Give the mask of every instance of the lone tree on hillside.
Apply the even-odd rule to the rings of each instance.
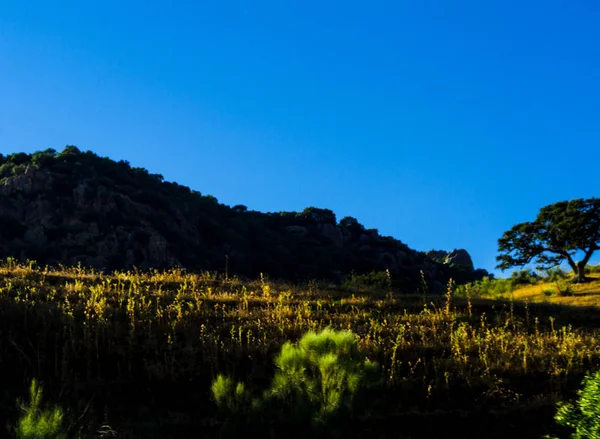
[[[496,258],[499,263],[497,267],[502,270],[517,266],[522,266],[536,259],[538,269],[546,269],[557,265],[566,260],[573,270],[577,282],[585,281],[585,268],[594,252],[600,249],[600,198],[589,198],[558,202],[542,208],[533,222],[527,222],[515,225],[498,240],[500,255]],[[579,252],[583,252],[583,259],[575,263],[573,258]]]

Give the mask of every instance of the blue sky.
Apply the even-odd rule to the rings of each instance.
[[[67,143],[116,159],[124,159],[232,205],[241,204],[260,211],[301,210],[308,206],[331,208],[339,218],[348,215],[419,250],[467,248],[478,267],[494,270],[498,237],[513,224],[533,219],[540,207],[560,200],[600,195],[600,3],[593,1],[445,1],[343,2],[111,1],[2,1],[0,13],[0,153],[63,148]]]

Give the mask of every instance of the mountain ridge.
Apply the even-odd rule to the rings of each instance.
[[[51,149],[30,154],[18,153],[0,157],[0,256],[35,260],[41,264],[81,264],[103,270],[142,268],[164,268],[179,266],[194,270],[226,271],[230,274],[253,277],[263,273],[276,278],[295,280],[314,278],[339,281],[351,273],[366,273],[388,269],[397,285],[414,289],[421,283],[421,274],[438,290],[451,278],[460,283],[478,279],[489,274],[460,260],[470,260],[467,250],[460,249],[462,257],[441,261],[412,249],[398,239],[380,235],[376,229],[367,229],[351,216],[338,220],[330,209],[309,207],[300,212],[257,212],[242,205],[230,206],[219,203],[217,199],[173,182],[166,182],[162,176],[130,165],[127,161],[115,161],[88,151],[84,152],[73,146],[68,146],[61,152]]]

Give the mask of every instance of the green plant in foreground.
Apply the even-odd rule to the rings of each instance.
[[[309,408],[315,421],[323,421],[343,407],[350,408],[353,399],[364,380],[366,373],[375,366],[363,357],[359,351],[356,336],[350,331],[337,331],[326,329],[318,333],[307,332],[296,345],[289,342],[285,343],[275,361],[278,368],[268,395],[273,398]]]
[[[573,428],[575,431],[570,435],[571,439],[600,439],[600,370],[594,374],[586,376],[583,381],[583,388],[578,391],[579,398],[574,404],[562,402],[558,404],[558,410],[555,419],[559,425]]]
[[[29,393],[29,403],[22,406],[23,413],[19,419],[15,430],[17,439],[64,439],[67,437],[62,428],[63,412],[59,407],[42,408],[42,403],[43,389],[34,378],[30,384]]]
[[[370,372],[374,371],[376,365],[365,358],[359,350],[356,336],[350,331],[337,331],[326,329],[318,333],[312,332],[306,333],[297,344],[286,342],[275,359],[277,370],[270,387],[263,395],[263,400],[253,402],[254,409],[262,405],[280,408],[286,407],[291,410],[291,416],[297,419],[309,417],[317,424],[323,423],[329,418],[343,409],[349,409],[357,392],[365,383]],[[242,383],[235,383],[232,379],[220,375],[212,384],[211,388],[213,396],[219,407],[235,413],[248,408],[247,404],[250,400]]]

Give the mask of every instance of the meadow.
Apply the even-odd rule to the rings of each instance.
[[[32,378],[43,384],[45,400],[64,408],[64,425],[71,437],[169,438],[190,437],[239,437],[257,434],[268,437],[323,436],[385,438],[501,438],[509,434],[521,438],[539,438],[547,434],[566,435],[553,421],[557,402],[573,398],[585,374],[600,368],[600,312],[596,307],[517,300],[514,293],[485,297],[449,284],[445,295],[429,295],[426,281],[415,295],[401,295],[388,288],[368,291],[313,281],[302,284],[288,284],[267,279],[244,280],[214,273],[187,273],[183,270],[117,271],[106,275],[81,267],[39,267],[34,263],[20,264],[11,258],[0,265],[0,411],[6,414],[5,425],[9,431],[20,414],[15,401],[25,395]],[[234,419],[219,410],[211,394],[211,384],[220,373],[244,383],[249,392],[258,393],[268,385],[276,370],[273,359],[286,341],[297,341],[304,333],[328,328],[353,331],[363,354],[377,366],[377,380],[359,392],[350,411],[316,432],[290,418],[284,422],[265,412],[252,414],[251,419]]]
[[[544,281],[530,285],[523,286],[512,291],[515,300],[546,303],[551,303],[574,306],[589,306],[600,307],[600,272],[588,273],[589,282],[578,284],[577,283],[569,284],[570,276],[565,281],[544,282]]]
[[[524,270],[513,272],[512,276],[508,278],[491,279],[485,276],[481,281],[473,282],[467,285],[461,285],[457,290],[457,295],[466,297],[468,288],[471,296],[504,300],[512,300],[522,302],[529,302],[564,305],[580,307],[600,307],[600,265],[592,265],[587,268],[587,281],[582,283],[574,282],[573,273],[566,272],[560,268],[537,273],[532,271]]]

